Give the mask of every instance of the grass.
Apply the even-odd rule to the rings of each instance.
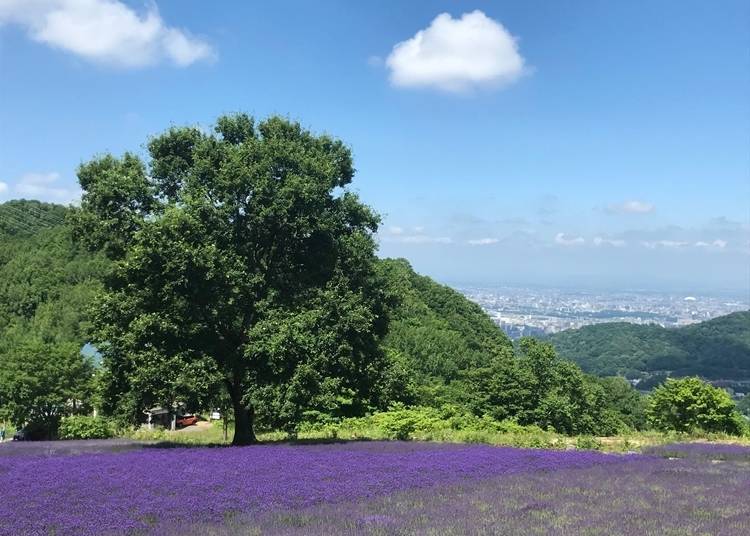
[[[471,443],[528,448],[536,448],[600,450],[606,452],[640,452],[645,449],[677,442],[696,441],[707,441],[719,443],[730,443],[750,446],[750,438],[741,438],[724,434],[695,433],[691,434],[665,433],[654,431],[633,432],[616,436],[594,438],[587,436],[568,436],[546,431],[535,433],[507,433],[466,430],[438,430],[430,432],[410,434],[409,440],[457,443]],[[228,439],[224,442],[221,422],[213,422],[211,426],[198,431],[140,430],[127,434],[126,438],[149,441],[158,441],[188,446],[211,445],[225,445],[231,443],[234,430],[231,422],[228,429]],[[333,434],[330,430],[301,432],[294,440],[283,431],[257,433],[258,440],[263,443],[296,442],[300,443],[334,441],[383,440],[391,439],[384,430],[374,427],[369,428],[339,429]]]

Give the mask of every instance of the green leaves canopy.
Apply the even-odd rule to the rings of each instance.
[[[274,116],[256,125],[250,117],[243,114],[218,118],[214,135],[192,128],[174,128],[149,142],[150,168],[131,153],[119,159],[108,155],[81,166],[78,178],[85,194],[75,219],[78,238],[94,248],[104,248],[115,264],[96,314],[97,341],[110,375],[110,393],[128,399],[131,412],[152,402],[195,401],[222,386],[233,400],[237,427],[235,444],[253,441],[252,422],[256,413],[262,422],[293,428],[302,413],[329,399],[332,392],[345,394],[352,409],[366,406],[374,397],[373,389],[386,365],[377,343],[387,326],[382,293],[374,267],[374,238],[379,218],[346,189],[354,174],[350,151],[341,141],[307,132],[298,124]]]
[[[100,286],[98,279],[107,262],[99,255],[94,255],[76,248],[64,223],[68,210],[64,207],[33,201],[17,200],[0,204],[0,418],[12,420],[16,426],[28,426],[39,435],[54,436],[59,417],[85,410],[89,407],[93,369],[92,364],[81,355],[80,351],[86,340],[87,323],[84,312]]]
[[[661,386],[656,388],[650,396],[647,409],[648,422],[657,429],[667,431],[689,432],[695,430],[701,430],[709,432],[723,432],[733,434],[741,434],[745,425],[732,400],[725,390],[713,386],[696,377],[690,377],[679,379],[670,378]]]

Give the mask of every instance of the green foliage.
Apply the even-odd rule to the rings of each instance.
[[[218,118],[214,135],[192,128],[173,128],[149,142],[149,165],[129,153],[120,158],[107,155],[82,165],[78,174],[83,193],[81,208],[73,216],[77,238],[95,250],[103,249],[115,265],[95,314],[95,341],[103,355],[108,381],[104,390],[110,411],[126,412],[134,422],[143,407],[181,402],[190,407],[206,407],[226,392],[233,403],[236,444],[254,440],[253,424],[293,431],[309,412],[359,414],[378,401],[377,389],[390,365],[377,343],[387,329],[386,298],[375,264],[375,234],[380,218],[347,189],[354,175],[351,151],[339,140],[312,134],[298,124],[275,116],[255,124],[252,118],[242,114]]]
[[[13,200],[0,204],[0,237],[27,237],[35,235],[41,230],[60,226],[66,217],[67,209],[63,206],[32,200]]]
[[[494,359],[485,366],[466,372],[464,387],[460,395],[461,400],[475,415],[488,416],[495,420],[514,419],[522,424],[537,425],[545,429],[550,428],[567,435],[584,434],[610,435],[632,426],[628,415],[629,409],[624,412],[607,395],[604,389],[595,379],[585,376],[577,366],[558,359],[551,345],[533,339],[525,338],[520,341],[518,356],[507,353]],[[623,388],[622,394],[632,395]]]
[[[647,426],[645,413],[646,405],[646,397],[633,388],[630,382],[620,377],[606,377],[604,378],[595,378],[596,383],[602,387],[604,395],[604,406],[610,410],[614,411],[617,415],[628,428],[635,430],[644,430]]]
[[[426,440],[480,442],[499,442],[521,446],[544,448],[558,446],[558,437],[553,433],[547,432],[534,425],[521,425],[512,420],[498,421],[488,416],[479,417],[458,406],[445,406],[437,408],[419,406],[409,407],[397,404],[388,411],[377,412],[371,416],[345,419],[340,422],[317,427],[309,427],[304,430],[308,434],[317,430],[324,432],[330,437],[410,440],[408,439]]]
[[[378,267],[389,294],[398,297],[398,305],[391,309],[389,330],[383,341],[383,347],[401,356],[405,363],[415,376],[417,383],[424,384],[436,379],[446,383],[458,378],[462,372],[487,363],[496,355],[511,348],[511,343],[480,307],[449,287],[438,284],[429,278],[416,274],[405,259],[387,259],[380,262]]]
[[[576,448],[583,450],[601,450],[603,445],[602,445],[601,441],[594,437],[586,435],[581,435],[576,438]]]
[[[737,403],[737,408],[739,412],[748,417],[750,417],[750,396],[746,396]]]
[[[647,416],[650,424],[659,430],[666,431],[690,432],[694,430],[700,430],[708,432],[720,432],[739,435],[743,433],[745,425],[742,417],[736,410],[735,404],[724,390],[712,386],[696,377],[690,377],[681,379],[668,379],[665,384],[655,389],[648,399]]]
[[[638,325],[627,323],[608,323],[588,326],[575,330],[564,331],[551,336],[550,340],[563,358],[575,361],[587,372],[601,376],[625,375],[629,377],[641,377],[668,370],[673,377],[696,375],[710,379],[750,379],[750,312],[738,312],[708,321],[676,329],[667,329],[654,325]]]
[[[49,438],[54,437],[61,417],[88,409],[87,404],[91,388],[92,366],[80,353],[80,348],[77,344],[65,343],[48,344],[37,342],[23,342],[0,354],[0,409],[16,426],[31,425],[43,431],[43,435]]]
[[[73,242],[65,220],[70,210],[61,206],[23,200],[0,203],[0,413],[8,417],[18,426],[37,429],[42,436],[54,437],[60,417],[82,411],[91,405],[93,364],[79,353],[86,340],[88,326],[86,309],[100,288],[100,279],[107,269],[107,262],[102,257],[80,249]]]
[[[59,439],[106,439],[114,436],[114,429],[112,424],[107,420],[103,418],[84,415],[74,415],[61,418],[58,435]]]

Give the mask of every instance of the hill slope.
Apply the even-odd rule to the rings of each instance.
[[[0,204],[0,349],[18,343],[19,339],[34,339],[46,342],[69,342],[84,343],[84,312],[97,290],[106,262],[102,257],[80,249],[74,245],[64,221],[67,209],[58,205],[20,200]]]
[[[54,339],[62,338],[85,342],[81,329],[87,306],[91,301],[108,263],[104,258],[76,247],[64,222],[68,209],[59,205],[19,200],[0,204],[0,335],[7,339],[11,330]],[[480,307],[457,292],[413,271],[408,262],[402,259],[379,260],[378,266],[389,293],[397,298],[398,304],[391,312],[390,330],[383,343],[386,350],[398,353],[406,362],[408,369],[425,379],[434,378],[449,381],[457,376],[459,371],[486,364],[498,348],[511,348],[511,343]]]
[[[624,374],[635,377],[661,372],[669,372],[675,376],[697,375],[710,379],[750,380],[750,312],[738,312],[674,330],[654,325],[638,325],[626,323],[610,323],[587,326],[579,329],[564,331],[553,335],[549,338],[561,356],[577,363],[587,372],[602,376]]]
[[[398,297],[401,302],[392,312],[389,332],[383,342],[386,350],[396,351],[406,360],[409,369],[417,372],[423,379],[436,378],[448,381],[455,379],[460,371],[486,365],[492,356],[503,349],[512,349],[512,343],[479,306],[451,288],[437,283],[428,277],[417,274],[405,259],[385,259],[380,262],[380,268],[391,293]]]

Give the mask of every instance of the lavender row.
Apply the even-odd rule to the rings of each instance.
[[[31,455],[0,458],[0,471],[5,491],[0,507],[0,533],[75,535],[131,532],[170,526],[187,521],[220,523],[229,516],[250,513],[260,514],[351,500],[369,499],[400,491],[437,487],[504,475],[627,463],[642,457],[613,455],[584,451],[554,451],[501,448],[479,445],[371,442],[307,446],[256,446],[241,448],[182,448],[168,449],[146,448],[137,451],[56,456]]]

